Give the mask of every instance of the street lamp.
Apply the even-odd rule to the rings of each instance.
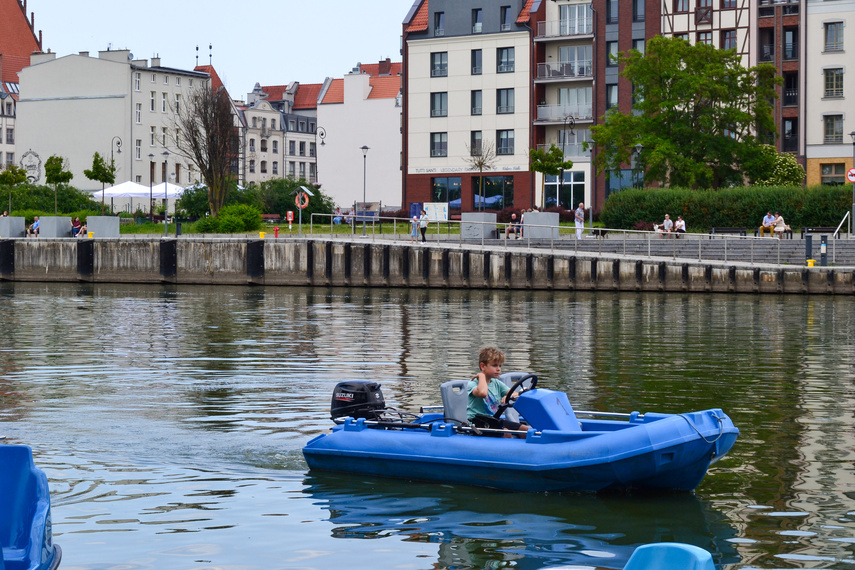
[[[568,114],[564,119],[564,131],[562,145],[562,161],[566,161],[566,147],[568,143],[568,137],[575,134],[574,130],[575,124],[575,117]],[[560,185],[559,196],[556,197],[556,206],[560,205],[560,196],[564,196],[564,169],[562,165],[560,172]],[[571,207],[575,200],[571,198],[570,203]]]
[[[153,188],[154,166],[154,160],[155,156],[152,152],[148,156],[150,160],[150,215],[150,223],[154,223],[153,216],[153,204],[154,206],[153,197]]]
[[[635,168],[633,169],[634,179],[635,177],[634,183],[634,187],[638,188],[638,177],[640,162],[640,156],[642,151],[644,147],[641,143],[637,143],[634,148],[636,157],[635,158]]]
[[[167,224],[168,216],[168,176],[164,175],[164,238],[168,237],[168,222]],[[164,158],[165,173],[168,172],[168,157],[170,153],[165,150],[162,154]]]
[[[367,158],[367,154],[369,147],[364,144],[361,148],[363,155],[363,205],[362,203],[363,213],[362,217],[363,225],[363,237],[366,236],[366,222],[365,218],[366,198],[366,178]]]
[[[855,182],[853,182],[853,193],[852,210],[850,213],[850,229],[849,236],[851,239],[852,235],[853,229],[855,229]],[[855,170],[855,130],[849,133],[852,139],[853,143],[853,170]]]

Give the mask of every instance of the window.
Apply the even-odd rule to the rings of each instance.
[[[251,139],[253,138],[249,139],[249,150],[250,152],[254,152],[255,150],[255,139]]]
[[[290,161],[289,164],[289,176],[293,178],[294,177],[296,176],[296,164],[294,161]]]
[[[296,148],[295,141],[289,141],[289,155],[293,155],[292,156],[296,154]]]
[[[471,115],[482,115],[482,90],[472,90],[471,93]]]
[[[606,44],[606,49],[607,53],[606,64],[607,67],[613,67],[618,65],[618,60],[619,54],[617,41],[607,41]]]
[[[169,83],[169,77],[168,75],[164,75],[164,85],[168,85]]]
[[[305,179],[306,171],[306,163],[304,162],[300,162],[299,165],[299,176],[301,179]]]
[[[827,69],[824,71],[825,83],[824,97],[829,98],[838,98],[843,97],[843,68],[837,68],[835,69]]]
[[[181,78],[177,76],[175,82],[176,86],[180,86],[181,84]]]
[[[273,161],[272,164],[272,174],[274,175],[278,175],[278,163],[277,161]]]
[[[431,133],[430,138],[430,147],[431,157],[443,157],[447,156],[447,133],[444,132],[440,133]]]
[[[161,135],[162,139],[162,146],[165,147],[167,146],[167,131],[168,133],[167,127],[162,127],[162,131]]]
[[[265,129],[266,131],[267,125],[267,120],[266,118],[262,118],[262,129]]]
[[[482,49],[472,49],[471,52],[471,75],[482,75]]]
[[[472,34],[478,34],[482,32],[482,9],[478,8],[472,10]]]
[[[276,154],[277,152],[278,154],[278,142],[277,140],[273,140],[272,143],[272,153]]]
[[[252,117],[251,121],[252,127],[253,128],[257,128],[257,117]]]
[[[302,156],[306,156],[306,145],[305,141],[300,141],[299,144],[299,155]]]
[[[250,173],[254,173],[256,172],[256,168],[255,164],[256,164],[254,159],[251,159],[249,162],[249,171]]]
[[[434,36],[444,36],[445,34],[444,26],[445,22],[445,12],[436,12],[434,15]]]
[[[785,118],[783,121],[783,139],[782,150],[785,152],[798,152],[798,120],[793,118]]]
[[[150,146],[154,147],[156,144],[156,127],[151,125],[150,130]]]
[[[448,67],[447,52],[435,52],[431,54],[431,77],[444,77],[448,75]]]
[[[314,163],[310,163],[309,166],[309,170],[310,182],[315,182],[316,180],[316,164]]]
[[[824,143],[843,143],[843,119],[842,115],[827,115],[823,117],[824,123]]]
[[[180,105],[181,95],[179,94],[175,94],[175,112],[177,115],[180,111]]]
[[[135,91],[139,92],[141,88],[141,73],[137,72],[134,75],[134,87]]]
[[[821,183],[824,185],[843,185],[845,182],[845,165],[842,163],[835,163],[831,164],[821,164]]]
[[[150,111],[153,112],[156,110],[156,92],[152,91],[150,93]]]
[[[727,50],[736,49],[736,30],[731,29],[729,30],[721,30],[721,50]]]
[[[579,76],[591,76],[593,72],[592,64],[593,50],[593,45],[578,45],[574,46],[563,46],[559,48],[559,58],[561,75],[568,77]]]
[[[839,22],[825,23],[825,47],[824,51],[828,52],[831,51],[843,51],[843,23]]]
[[[703,44],[712,45],[712,32],[707,31],[705,32],[698,32],[697,37],[697,44]]]
[[[270,126],[271,130],[275,130],[276,128],[276,120],[272,118],[270,120]]]
[[[496,137],[497,143],[497,155],[514,155],[514,130],[499,130]]]
[[[721,9],[735,9],[736,7],[736,1],[738,0],[721,0]]]
[[[633,40],[632,45],[632,49],[637,51],[642,55],[646,54],[645,53],[646,41],[643,39],[636,39],[638,40]]]
[[[591,4],[586,3],[584,4],[565,4],[560,6],[559,34],[563,36],[592,34],[593,12],[591,8]]]
[[[784,80],[783,93],[783,105],[788,106],[798,105],[799,96],[799,87],[798,72],[785,72],[783,75]]]
[[[633,0],[633,21],[637,22],[641,22],[645,21],[645,0]]]
[[[798,27],[792,27],[790,28],[784,28],[784,49],[783,58],[786,60],[791,60],[798,59]]]
[[[470,156],[480,156],[482,151],[482,131],[471,131],[470,136]]]
[[[138,102],[135,106],[135,121],[137,124],[141,124],[142,104]]]
[[[12,128],[8,128],[7,126],[6,133],[6,143],[9,144],[14,144],[15,141],[14,136],[14,129]]]
[[[316,156],[316,143],[312,142],[310,142],[309,147],[309,156],[314,157]]]
[[[448,96],[447,92],[438,92],[436,93],[431,93],[430,97],[431,113],[431,117],[446,117],[448,114]]]
[[[477,210],[489,209],[492,210],[500,210],[514,205],[514,178],[511,174],[507,176],[475,176],[471,177],[472,183],[473,207]],[[483,204],[480,198],[483,196]]]
[[[613,24],[618,22],[618,0],[606,0],[606,24]]]
[[[166,93],[162,93],[162,112],[165,113],[167,112],[167,98],[168,94]]]
[[[579,203],[584,201],[585,181],[585,172],[573,171],[563,171],[563,181],[556,175],[547,175],[545,178],[545,186],[544,190],[545,204],[547,208],[552,206],[561,205],[563,208],[573,210]]]
[[[689,5],[689,0],[673,0],[673,12],[688,12]]]
[[[510,114],[514,113],[514,88],[508,89],[498,89],[496,93],[497,95],[497,105],[496,114]]]
[[[15,154],[11,152],[7,152],[6,154],[7,164],[14,164],[15,160]]]
[[[293,132],[296,131],[296,123],[294,120],[290,120],[289,123],[289,131]]]
[[[306,123],[303,121],[299,121],[299,125],[298,126],[299,128],[299,132],[306,132]]]
[[[156,73],[152,73],[150,78],[150,82],[152,83],[156,83],[156,79],[157,77]]]
[[[514,72],[514,59],[515,55],[513,46],[508,48],[497,48],[497,72],[500,73]]]
[[[268,150],[267,139],[263,138],[260,141],[260,151],[263,152],[267,152]]]
[[[500,9],[500,27],[501,31],[507,31],[511,30],[511,11],[510,6],[502,6]]]
[[[138,160],[142,159],[141,158],[141,152],[142,140],[140,139],[136,139],[135,142],[135,158]]]
[[[618,84],[606,84],[606,110],[617,108],[618,104]]]
[[[267,173],[267,161],[261,161],[260,164],[260,172],[263,173]]]
[[[432,201],[439,202],[449,203],[449,209],[461,210],[461,193],[462,181],[461,177],[438,177],[432,179]]]
[[[592,87],[569,87],[559,88],[558,93],[559,96],[558,101],[560,109],[560,113],[562,117],[572,116],[577,118],[589,119],[593,117],[592,104]]]
[[[687,42],[689,41],[689,37],[688,33],[676,33],[672,36],[676,39],[680,39],[683,40]]]

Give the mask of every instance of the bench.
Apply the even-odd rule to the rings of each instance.
[[[743,237],[747,235],[747,228],[729,227],[713,227],[710,231],[710,240],[716,234],[736,234]]]
[[[788,239],[792,239],[793,237],[793,231],[790,227],[790,229],[786,229],[783,231],[784,237]],[[754,230],[754,236],[757,237],[762,237],[764,236],[759,236],[759,228],[758,228]],[[774,231],[771,236],[769,237],[774,237]]]
[[[264,222],[270,224],[279,222],[281,218],[281,216],[277,214],[262,214],[261,217],[263,221]]]
[[[807,233],[825,233],[833,235],[837,228],[833,227],[803,227],[801,230],[801,237],[803,240]],[[837,233],[837,238],[839,239],[841,233]]]

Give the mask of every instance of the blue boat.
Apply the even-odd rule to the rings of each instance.
[[[740,431],[720,408],[679,414],[575,412],[564,393],[536,387],[537,377],[531,374],[509,373],[499,379],[512,386],[508,394],[520,394],[512,407],[498,411],[507,417],[516,412],[529,427],[528,431],[511,437],[506,430],[474,427],[466,422],[467,380],[447,382],[441,386],[443,407],[423,408],[421,414],[409,414],[386,408],[380,387],[376,382],[356,381],[338,383],[333,393],[331,411],[335,424],[330,431],[311,439],[302,450],[310,469],[487,487],[508,490],[527,491],[692,490],[701,482],[711,464],[723,457],[732,447]]]
[[[53,570],[59,566],[61,558],[61,548],[52,542],[51,506],[47,478],[43,471],[35,466],[30,447],[21,445],[0,445],[0,547],[0,569],[11,570]]]
[[[623,570],[715,570],[715,568],[711,554],[704,549],[691,545],[679,543],[655,543],[641,546],[634,551]]]

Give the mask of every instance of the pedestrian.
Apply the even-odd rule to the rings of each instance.
[[[576,239],[578,240],[582,238],[584,227],[584,213],[584,203],[580,202],[578,207],[575,211],[574,216],[576,232]]]
[[[422,243],[426,243],[426,230],[429,222],[428,218],[427,213],[423,208],[421,211],[421,216],[419,222],[419,227],[421,234],[421,239]]]
[[[418,217],[414,216],[413,217],[410,223],[411,223],[411,230],[410,235],[411,239],[410,242],[413,243],[416,239],[418,235],[419,231],[419,224]]]

